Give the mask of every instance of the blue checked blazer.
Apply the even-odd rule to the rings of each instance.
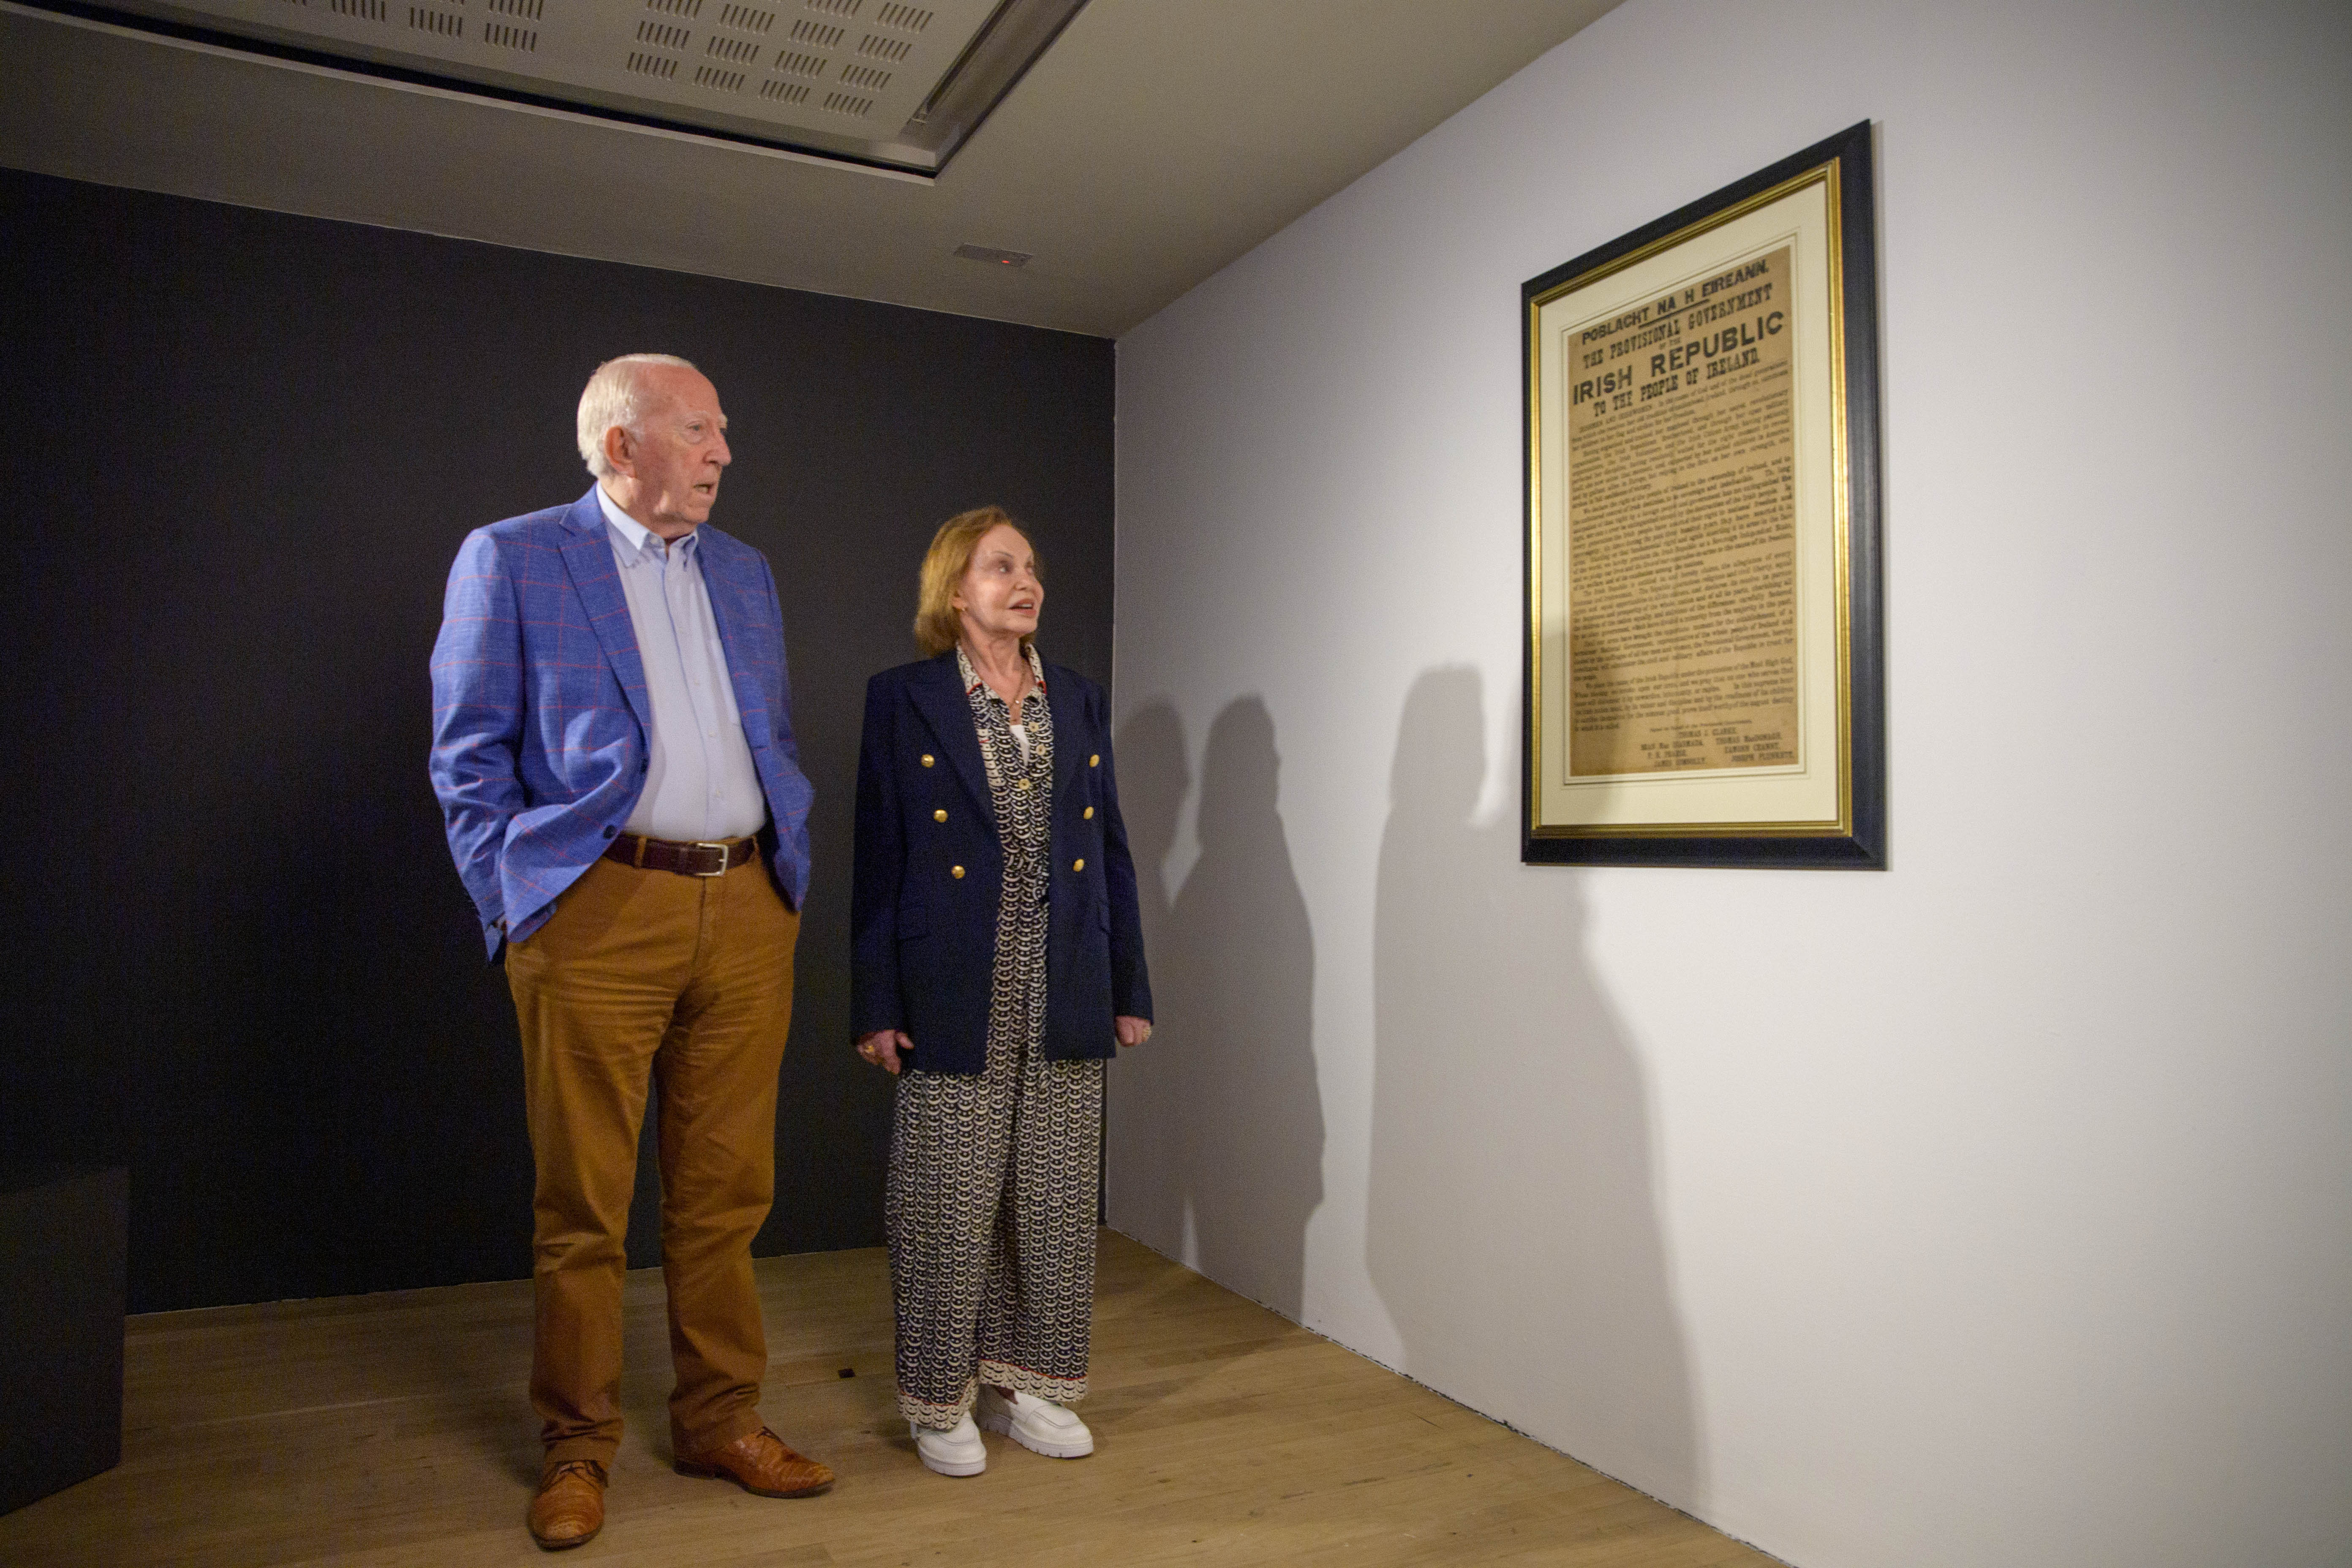
[[[535,931],[551,913],[554,901],[625,827],[646,780],[650,712],[646,677],[602,511],[593,488],[579,501],[481,527],[465,540],[450,573],[431,669],[435,703],[430,772],[457,869],[480,914],[488,954]],[[785,900],[797,910],[805,893],[810,864],[807,817],[814,790],[802,771],[793,732],[781,612],[772,572],[762,553],[705,523],[697,550],[745,733],[775,827],[774,874]]]

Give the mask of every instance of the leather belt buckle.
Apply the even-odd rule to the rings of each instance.
[[[721,876],[730,868],[730,844],[726,841],[698,841],[690,847],[698,850],[716,850],[718,855],[718,865],[716,869],[709,871],[692,871],[688,874],[704,878]]]

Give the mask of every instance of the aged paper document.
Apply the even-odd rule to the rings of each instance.
[[[1572,778],[1782,766],[1801,761],[1790,248],[1783,245],[1613,317],[1566,333],[1568,486],[1568,774]]]
[[[1884,626],[1878,560],[1875,287],[1869,160],[1873,129],[1867,121],[1536,276],[1522,284],[1527,503],[1522,858],[1532,864],[1883,867],[1885,840]]]

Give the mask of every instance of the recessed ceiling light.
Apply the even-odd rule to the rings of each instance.
[[[1021,268],[1033,258],[1033,254],[966,243],[959,246],[953,253],[958,258],[991,263],[1008,268]]]

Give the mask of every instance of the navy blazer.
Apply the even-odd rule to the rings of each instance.
[[[976,1074],[984,1068],[1003,861],[973,714],[952,651],[873,676],[866,689],[857,793],[853,900],[852,1035],[902,1030],[913,1043],[912,1065],[926,1071]],[[1116,1055],[1115,1016],[1151,1016],[1135,873],[1118,804],[1107,700],[1102,689],[1069,668],[1044,666],[1054,732],[1046,1003],[1043,1051],[1049,1059],[1104,1058]]]

